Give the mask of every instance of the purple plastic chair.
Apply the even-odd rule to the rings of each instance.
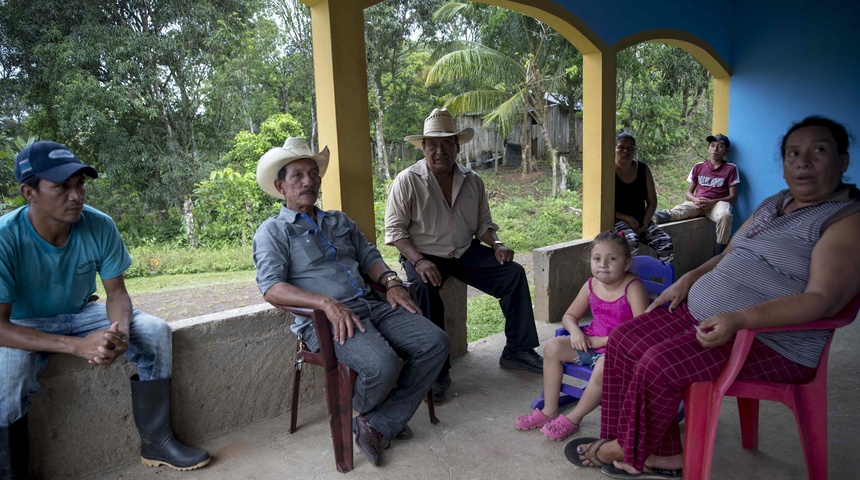
[[[653,298],[660,294],[665,289],[675,281],[675,269],[670,265],[663,262],[654,257],[641,255],[632,257],[631,272],[637,275],[644,285],[649,296]],[[588,366],[564,363],[564,375],[585,381],[581,385],[577,386],[562,382],[559,400],[559,406],[570,404],[580,399],[587,385],[592,373],[592,368]],[[544,405],[544,392],[542,391],[540,396],[534,399],[531,406],[532,409],[536,408],[543,409]],[[570,335],[565,328],[558,328],[555,333],[556,337]]]

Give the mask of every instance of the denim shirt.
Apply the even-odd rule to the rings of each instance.
[[[280,282],[288,283],[296,287],[331,297],[341,302],[345,302],[368,295],[370,289],[361,276],[383,258],[374,245],[368,242],[352,220],[343,212],[334,210],[325,211],[315,208],[315,219],[282,206],[278,215],[268,219],[258,228],[253,241],[253,258],[256,269],[256,281],[263,295],[272,286]],[[292,329],[296,334],[310,323],[310,319],[298,316]]]

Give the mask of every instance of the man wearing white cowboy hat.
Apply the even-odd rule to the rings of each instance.
[[[412,433],[406,423],[414,414],[439,372],[450,348],[450,341],[445,333],[421,315],[395,272],[388,268],[375,246],[369,243],[351,219],[344,213],[336,210],[322,211],[314,206],[319,196],[321,180],[329,161],[328,148],[315,156],[302,138],[288,138],[284,146],[271,149],[260,158],[257,169],[257,182],[265,192],[285,202],[278,215],[267,220],[258,228],[253,241],[253,257],[257,272],[256,280],[267,302],[323,309],[331,323],[331,330],[337,358],[358,373],[354,390],[353,407],[359,414],[353,422],[357,445],[367,459],[378,466],[381,449],[391,439],[409,439]],[[312,348],[319,349],[318,334],[310,325],[310,319],[299,317],[291,329]],[[362,275],[366,275],[387,289],[387,304],[375,297]],[[395,350],[404,352],[409,356],[404,365]]]
[[[424,134],[404,137],[412,144],[423,151],[425,158],[399,174],[391,185],[386,212],[385,242],[397,248],[409,280],[418,284],[416,301],[424,314],[441,328],[444,320],[444,307],[438,292],[445,280],[452,276],[499,299],[506,322],[505,330],[507,341],[499,362],[502,368],[523,370],[535,373],[542,373],[542,358],[533,349],[539,345],[526,275],[522,266],[512,261],[515,254],[496,235],[498,227],[492,220],[483,182],[478,175],[455,162],[460,146],[473,138],[472,128],[457,131],[453,117],[444,109],[434,109],[424,122]],[[450,364],[447,360],[433,391],[436,400],[442,401],[451,382],[449,372]]]

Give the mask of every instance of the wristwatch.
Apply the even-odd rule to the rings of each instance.
[[[396,273],[391,275],[390,275],[384,279],[384,281],[383,286],[387,287],[389,283],[393,281],[397,281],[398,283],[402,283],[397,274]]]
[[[502,246],[506,246],[503,242],[499,240],[495,240],[493,243],[493,247],[498,246],[496,245]]]

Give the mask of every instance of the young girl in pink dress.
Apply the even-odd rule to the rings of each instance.
[[[541,427],[541,432],[551,439],[559,442],[577,431],[585,415],[592,411],[600,404],[603,372],[603,356],[604,348],[611,330],[623,322],[643,313],[649,302],[648,296],[644,286],[635,275],[628,273],[632,260],[630,248],[624,237],[610,231],[599,234],[592,243],[590,261],[592,276],[583,286],[563,316],[562,325],[570,332],[570,337],[555,337],[544,348],[544,408],[516,418],[515,427],[521,430],[529,430]],[[563,374],[563,362],[592,366],[594,370],[585,391],[574,409],[566,415],[560,415],[558,403]],[[580,329],[578,322],[590,307],[593,319],[592,323]]]

